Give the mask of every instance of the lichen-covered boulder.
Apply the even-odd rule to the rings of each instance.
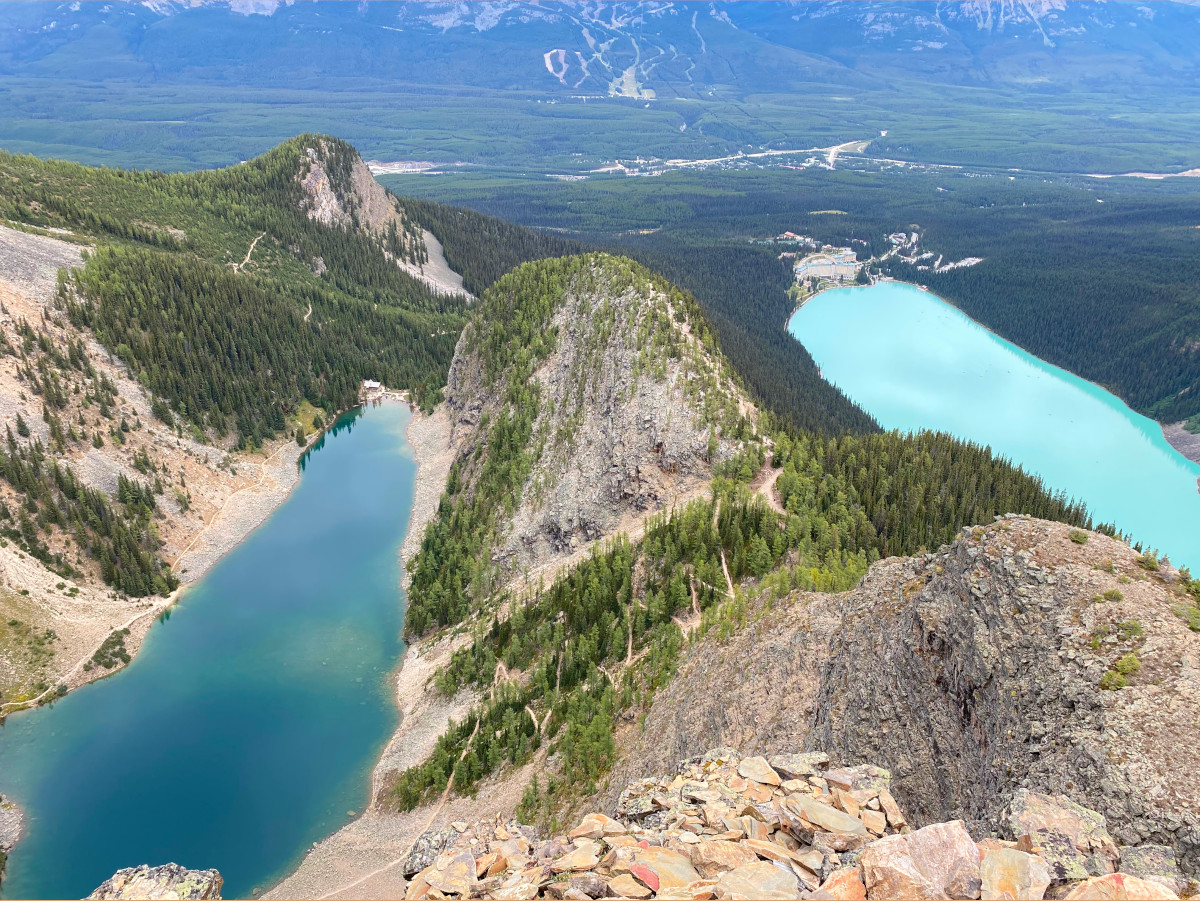
[[[1120,871],[1147,881],[1158,882],[1178,894],[1183,892],[1187,883],[1177,863],[1174,851],[1170,846],[1151,844],[1121,848],[1121,856]]]
[[[223,878],[216,869],[191,870],[177,864],[170,863],[165,865],[153,867],[147,865],[119,870],[90,894],[88,899],[145,899],[149,901],[219,901]]]

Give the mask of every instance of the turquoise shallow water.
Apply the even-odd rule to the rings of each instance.
[[[942,430],[984,445],[1042,477],[1049,487],[1084,501],[1096,522],[1111,522],[1148,548],[1158,548],[1176,563],[1200,572],[1200,495],[1196,491],[1200,467],[1170,448],[1157,423],[1132,411],[1117,397],[1002,340],[946,302],[911,285],[886,282],[866,287],[823,292],[792,315],[787,329],[805,344],[825,376],[891,430]]]
[[[342,825],[368,802],[370,770],[398,721],[388,676],[402,652],[398,549],[409,519],[415,470],[403,434],[410,415],[403,404],[387,403],[346,415],[306,457],[300,485],[270,519],[188,591],[164,622],[154,625],[140,654],[125,671],[73,693],[49,707],[11,717],[0,731],[0,788],[27,811],[25,835],[11,856],[3,893],[6,898],[80,898],[122,866],[173,861],[195,868],[217,867],[225,878],[224,898],[245,897],[285,874],[309,845]]]

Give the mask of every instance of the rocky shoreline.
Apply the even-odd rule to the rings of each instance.
[[[1167,424],[1160,424],[1164,438],[1173,448],[1190,461],[1200,463],[1200,434],[1195,434],[1186,430],[1183,422]]]
[[[3,883],[5,866],[7,861],[7,855],[20,838],[22,833],[23,817],[21,809],[14,803],[0,793],[0,887]]]

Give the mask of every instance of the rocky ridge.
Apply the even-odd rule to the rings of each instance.
[[[875,765],[834,767],[823,751],[745,757],[723,747],[683,761],[668,775],[639,780],[622,789],[614,817],[589,812],[568,833],[542,839],[534,828],[499,817],[474,823],[458,822],[424,833],[398,866],[408,881],[405,898],[578,899],[725,899],[1026,898],[1098,898],[1169,899],[1194,895],[1198,885],[1182,876],[1169,849],[1161,846],[1120,847],[1108,832],[1104,817],[1063,797],[1021,791],[997,817],[1005,826],[996,834],[969,829],[961,819],[914,828],[890,789],[891,773]]]
[[[1118,841],[1131,846],[1150,843],[1170,848],[1187,874],[1200,871],[1200,734],[1200,639],[1183,618],[1196,607],[1173,569],[1138,554],[1119,541],[1054,523],[1015,517],[969,530],[935,554],[876,563],[856,589],[843,595],[799,594],[780,601],[760,600],[743,627],[726,636],[712,633],[692,647],[672,684],[657,695],[641,729],[631,736],[611,782],[617,786],[719,742],[766,754],[789,747],[819,750],[848,763],[878,762],[892,773],[892,790],[916,825],[962,817],[975,832],[996,833],[1006,828],[1001,814],[1023,790],[1068,796],[1105,816]],[[616,804],[615,789],[609,789],[604,803]]]

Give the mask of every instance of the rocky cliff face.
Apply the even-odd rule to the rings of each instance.
[[[305,150],[308,161],[307,171],[301,173],[300,178],[306,195],[308,216],[326,226],[346,228],[357,226],[380,235],[392,224],[402,225],[402,214],[398,202],[377,182],[357,153],[345,145],[328,140],[320,140]]]
[[[715,463],[731,456],[752,434],[756,413],[707,333],[697,334],[698,317],[682,294],[629,261],[598,254],[589,256],[554,303],[544,330],[554,345],[527,382],[537,393],[538,409],[529,448],[532,462],[519,499],[497,540],[492,559],[508,572],[532,568],[567,557],[587,543],[629,527],[634,520],[705,491]],[[507,370],[489,379],[482,354],[490,339],[477,320],[461,336],[449,375],[446,399],[465,480],[469,483],[483,466],[487,423],[512,413],[504,391]]]
[[[1066,796],[1104,814],[1120,843],[1169,845],[1190,874],[1200,871],[1200,638],[1182,618],[1192,608],[1170,566],[1159,567],[1121,543],[1092,532],[1078,545],[1065,525],[1013,517],[965,532],[952,545],[924,558],[885,560],[874,566],[856,589],[842,596],[812,594],[793,596],[729,639],[707,638],[694,648],[671,686],[660,694],[612,783],[663,769],[669,761],[720,742],[768,753],[802,745],[851,763],[875,761],[891,769],[893,790],[918,825],[960,816],[980,830],[1004,830],[998,815],[1022,788]]]
[[[358,228],[374,237],[399,267],[440,294],[470,296],[463,284],[462,276],[451,269],[435,236],[419,226],[406,212],[402,203],[377,182],[366,164],[351,146],[329,138],[321,138],[305,149],[303,168],[297,175],[303,191],[303,207],[309,218],[333,228]],[[318,273],[322,271],[323,261],[313,261]]]

